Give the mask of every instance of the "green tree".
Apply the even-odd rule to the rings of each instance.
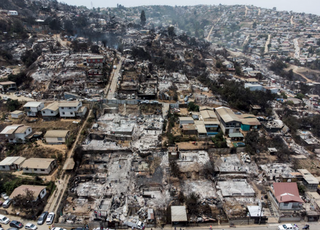
[[[227,147],[226,139],[224,138],[223,133],[221,130],[220,132],[213,137],[212,140],[214,143],[216,148],[223,148]]]
[[[143,9],[141,12],[140,18],[142,27],[143,26],[146,24],[146,19],[145,12]]]
[[[251,154],[255,154],[257,152],[259,143],[259,135],[257,131],[255,130],[248,132],[245,139],[245,145],[246,151],[250,153]]]
[[[192,111],[199,112],[199,106],[197,105],[193,102],[189,102],[188,105],[188,111]]]

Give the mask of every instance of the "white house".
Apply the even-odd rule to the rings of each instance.
[[[86,114],[87,108],[84,106],[82,106],[82,102],[80,101],[67,101],[59,103],[59,111],[60,117],[82,117]]]
[[[9,10],[7,13],[7,15],[14,16],[18,16],[18,12],[14,10]]]
[[[26,141],[26,137],[30,135],[32,133],[32,129],[30,126],[26,126],[22,124],[14,124],[16,125],[11,125],[7,126],[2,130],[0,134],[3,138],[7,139],[10,143],[23,143]]]
[[[18,156],[16,157],[7,157],[0,162],[0,170],[2,171],[6,171],[15,170],[19,169],[21,164],[26,160],[26,158]]]
[[[21,170],[22,169],[24,173],[41,174],[50,174],[52,170],[56,167],[57,164],[55,159],[49,158],[30,158],[26,160],[25,160],[21,166]]]
[[[45,107],[41,110],[41,113],[43,117],[54,117],[58,115],[59,113],[59,104],[58,102],[54,102],[50,104]]]
[[[10,113],[11,114],[11,118],[13,118],[18,119],[24,115],[24,112],[22,111],[16,110]]]
[[[41,111],[44,107],[44,103],[42,102],[27,102],[23,107],[27,114],[27,116],[37,116],[37,113]]]
[[[48,130],[44,136],[45,139],[48,144],[64,144],[68,135],[69,131],[67,130]]]

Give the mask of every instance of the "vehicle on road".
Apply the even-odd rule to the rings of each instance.
[[[25,226],[25,229],[36,230],[38,227],[36,225],[31,223],[27,223]]]
[[[7,208],[11,205],[12,201],[12,199],[8,199],[4,201],[2,205],[3,208]]]
[[[309,225],[307,224],[301,229],[305,230],[309,230]]]
[[[47,225],[51,225],[53,222],[55,215],[55,213],[51,212],[50,212],[47,217],[46,222]]]
[[[59,227],[54,227],[50,230],[66,230],[66,229]]]
[[[278,230],[299,230],[298,226],[294,224],[282,224],[284,225],[280,225],[278,226]]]
[[[0,216],[0,223],[4,224],[8,224],[10,222],[9,218],[5,217],[7,216],[1,215]]]
[[[21,222],[14,220],[13,219],[10,223],[10,227],[14,227],[20,229],[24,226],[23,225]]]

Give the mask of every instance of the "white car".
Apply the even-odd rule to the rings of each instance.
[[[51,212],[50,212],[47,217],[46,222],[47,225],[51,225],[53,223],[55,215],[55,213]]]
[[[25,226],[25,229],[36,230],[38,227],[35,225],[31,223],[27,223]]]
[[[60,227],[54,227],[50,230],[67,230]]]
[[[289,224],[282,224],[284,225],[279,225],[278,228],[278,230],[299,230],[298,226],[294,224],[295,225]]]
[[[8,224],[10,222],[9,218],[8,218],[5,216],[0,214],[0,223],[4,224]]]

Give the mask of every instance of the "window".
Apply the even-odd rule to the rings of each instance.
[[[283,203],[285,207],[289,206],[289,203]]]
[[[41,169],[42,172],[46,171],[44,170],[46,169]]]
[[[71,107],[68,108],[71,109]]]
[[[65,115],[65,112],[62,112],[63,115]]]
[[[37,170],[35,167],[34,171],[38,171]]]
[[[43,114],[45,114],[45,111],[42,111]]]
[[[73,115],[73,112],[70,112],[70,115]]]
[[[53,111],[51,111],[51,114],[53,114]]]
[[[57,140],[59,141],[63,141],[63,138],[62,137],[58,137]]]
[[[2,168],[5,168],[5,166],[2,166]]]

